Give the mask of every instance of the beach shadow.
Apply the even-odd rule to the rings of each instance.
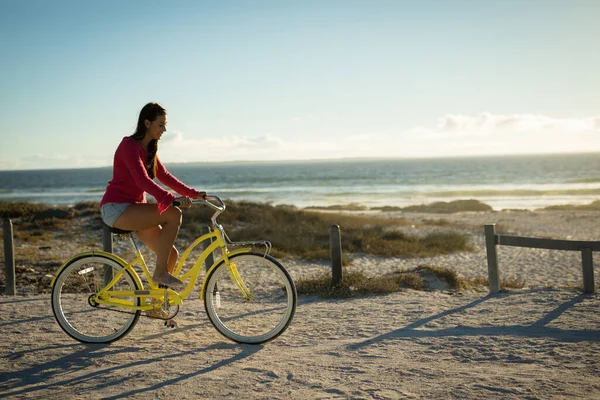
[[[55,322],[55,318],[53,314],[51,312],[51,314],[43,316],[33,317],[25,319],[18,319],[16,320],[3,323],[0,324],[0,327],[5,326],[20,324],[33,322],[47,319],[51,319]],[[96,309],[92,308],[88,308],[90,309],[87,309],[72,313],[73,314],[92,313]]]
[[[549,323],[556,319],[565,312],[577,304],[581,302],[587,298],[586,295],[579,295],[568,301],[560,305],[556,308],[534,323],[530,326],[537,327],[541,327],[545,326]]]
[[[20,319],[12,321],[1,323],[0,326],[1,327],[20,324],[29,323],[43,320],[50,319],[54,320],[54,318],[51,314],[50,316],[30,317],[32,318],[24,319]]]
[[[91,345],[73,344],[71,345],[57,345],[34,349],[22,352],[24,354],[16,353],[8,357],[13,359],[22,357],[26,353],[30,353],[63,348],[74,347],[78,349],[72,353],[63,356],[51,361],[34,365],[30,367],[22,369],[16,369],[12,372],[0,373],[0,390],[12,395],[20,394],[55,386],[53,385],[43,385],[32,388],[28,386],[44,382],[58,375],[64,374],[71,370],[75,370],[84,369],[93,365],[95,359],[126,352],[134,352],[138,349],[131,347],[120,348],[106,344],[97,344]],[[6,391],[20,388],[25,388],[19,391],[8,393]]]
[[[406,337],[406,332],[411,333],[413,332],[420,333],[424,331],[415,331],[415,329],[432,321],[450,315],[467,310],[468,309],[476,306],[491,298],[488,296],[476,300],[466,305],[453,309],[444,311],[435,315],[418,320],[404,327],[358,343],[352,344],[347,346],[348,350],[357,350],[363,347],[369,346],[381,341],[394,338],[402,337]]]
[[[32,349],[12,352],[7,357],[8,360],[13,361],[21,358],[26,355],[38,352],[42,352],[48,350],[54,350],[63,348],[67,348],[80,346],[80,344],[74,343],[73,344],[63,345],[50,345],[46,347]]]
[[[196,350],[175,355],[176,357],[187,354],[200,352],[214,349],[241,348],[240,352],[230,357],[205,368],[186,374],[181,375],[164,381],[159,382],[154,385],[144,388],[137,389],[129,391],[113,396],[103,398],[108,400],[113,399],[127,398],[141,393],[150,392],[201,375],[205,374],[248,357],[261,350],[264,346],[258,345],[215,344],[204,349]],[[161,359],[168,358],[166,357],[161,357]]]
[[[157,364],[156,368],[160,369],[162,360],[198,354],[206,351],[213,350],[241,349],[240,352],[229,358],[197,371],[157,383],[149,387],[128,391],[112,397],[104,397],[108,399],[125,398],[136,394],[154,390],[209,372],[247,357],[261,350],[263,345],[244,345],[225,343],[217,343],[203,348],[196,348],[168,355],[161,354],[151,358],[138,360],[124,364],[96,370],[87,374],[50,383],[40,384],[58,376],[65,375],[88,368],[93,369],[99,359],[109,358],[117,354],[126,353],[136,354],[140,348],[132,347],[116,348],[111,344],[93,345],[72,345],[79,347],[85,347],[81,349],[52,361],[8,373],[0,374],[0,391],[7,396],[15,396],[25,394],[30,395],[35,392],[50,390],[92,381],[95,379],[99,382],[94,386],[85,388],[91,393],[101,393],[104,388],[122,384],[125,389],[129,380],[136,380],[138,376],[134,374],[126,378],[122,378],[117,381],[109,379],[111,372],[146,365]]]
[[[162,332],[150,335],[148,335],[138,339],[138,341],[144,342],[149,341],[167,336],[174,334],[193,330],[197,328],[206,327],[206,324],[197,323],[195,324],[187,325],[183,326],[179,326],[173,329],[172,328],[164,327],[165,330]]]
[[[43,297],[45,298],[28,298],[4,300],[0,301],[0,308],[4,308],[1,306],[7,305],[5,311],[10,314],[11,310],[9,304],[31,302],[44,302],[49,303],[51,299]],[[48,315],[33,317],[29,317],[25,319],[17,319],[0,323],[0,327],[20,324],[38,321],[53,318],[52,314]],[[40,304],[36,305],[32,304],[31,307],[40,307]]]
[[[47,301],[49,302],[49,297],[47,298],[29,298],[5,300],[0,300],[0,306],[4,304],[19,303],[28,302]]]
[[[482,327],[473,327],[463,326],[434,330],[417,330],[417,328],[437,319],[470,309],[493,297],[489,296],[474,301],[466,305],[437,314],[414,322],[404,327],[361,342],[345,346],[349,350],[357,350],[389,339],[410,338],[444,337],[493,336],[519,336],[533,338],[550,338],[561,341],[570,342],[588,341],[595,342],[600,342],[600,330],[574,330],[556,328],[546,326],[578,303],[586,299],[585,295],[581,295],[561,304],[537,321],[529,325],[518,325]],[[494,298],[510,296],[511,292],[493,296]]]

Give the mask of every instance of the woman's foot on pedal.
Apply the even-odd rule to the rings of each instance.
[[[160,276],[154,276],[153,278],[153,282],[158,285],[162,285],[175,289],[179,289],[183,287],[184,283],[180,280],[167,273],[167,274]]]

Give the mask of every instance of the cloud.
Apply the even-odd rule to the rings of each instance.
[[[470,135],[484,135],[508,133],[508,134],[515,133],[536,134],[541,133],[577,133],[590,132],[596,130],[600,130],[600,117],[572,118],[554,118],[542,115],[530,114],[496,115],[486,112],[476,116],[454,115],[450,114],[441,118],[437,126],[437,130],[451,134],[454,133]]]
[[[402,131],[359,132],[349,135],[336,131],[318,136],[296,130],[279,134],[268,134],[251,136],[237,135],[230,136],[209,134],[201,137],[181,132],[170,132],[161,139],[158,150],[161,160],[166,163],[182,162],[223,161],[238,161],[326,159],[357,157],[433,157],[568,152],[600,152],[600,116],[576,118],[559,118],[534,114],[517,114],[507,115],[485,112],[478,115],[449,114],[442,117],[433,126],[418,126]],[[0,169],[71,168],[105,166],[112,164],[112,156],[103,158],[95,151],[96,157],[76,156],[60,154],[37,154],[17,159],[0,159]]]
[[[304,140],[308,135],[296,134],[291,137],[268,135],[252,137],[238,136],[204,139],[194,139],[180,132],[175,133],[166,141],[161,142],[161,157],[165,162],[251,160],[306,159],[356,157],[430,157],[476,155],[564,152],[600,151],[600,141],[597,136],[600,129],[600,117],[558,118],[534,114],[520,114],[504,115],[485,112],[478,115],[465,115],[449,114],[442,117],[435,126],[419,126],[400,132],[367,132],[350,135],[324,135],[317,140]]]
[[[175,132],[165,137],[159,144],[159,154],[163,162],[223,161],[227,161],[235,159],[252,160],[257,160],[259,156],[264,157],[270,154],[276,154],[287,147],[286,142],[272,135],[265,135],[253,137],[236,136],[228,137],[203,139],[191,138],[181,132]]]
[[[12,159],[0,160],[0,169],[16,170],[39,169],[60,169],[83,168],[88,168],[99,167],[109,165],[109,160],[89,157],[85,157],[80,155],[74,156],[52,153],[54,154],[36,154]]]

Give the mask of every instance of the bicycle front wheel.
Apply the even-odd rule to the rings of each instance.
[[[56,279],[52,289],[52,309],[58,323],[65,332],[76,340],[86,343],[108,343],[116,340],[126,335],[136,324],[142,311],[118,306],[94,304],[91,298],[109,283],[112,279],[122,272],[122,276],[109,291],[128,291],[139,290],[136,281],[128,270],[123,271],[124,267],[119,263],[107,257],[95,255],[88,255],[71,261],[60,273]],[[140,297],[118,297],[119,302],[124,305],[140,306]]]
[[[205,309],[211,322],[220,333],[232,340],[239,343],[259,344],[274,339],[286,330],[293,318],[297,303],[297,294],[293,280],[285,268],[273,257],[253,252],[231,256],[228,263],[222,262],[208,275],[204,295]]]

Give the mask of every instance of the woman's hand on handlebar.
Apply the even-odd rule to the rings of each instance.
[[[181,208],[189,208],[192,206],[192,202],[190,198],[186,196],[182,196],[175,199],[174,202],[175,205]]]
[[[199,191],[197,196],[196,199],[199,200],[206,200],[207,194],[205,191]]]

